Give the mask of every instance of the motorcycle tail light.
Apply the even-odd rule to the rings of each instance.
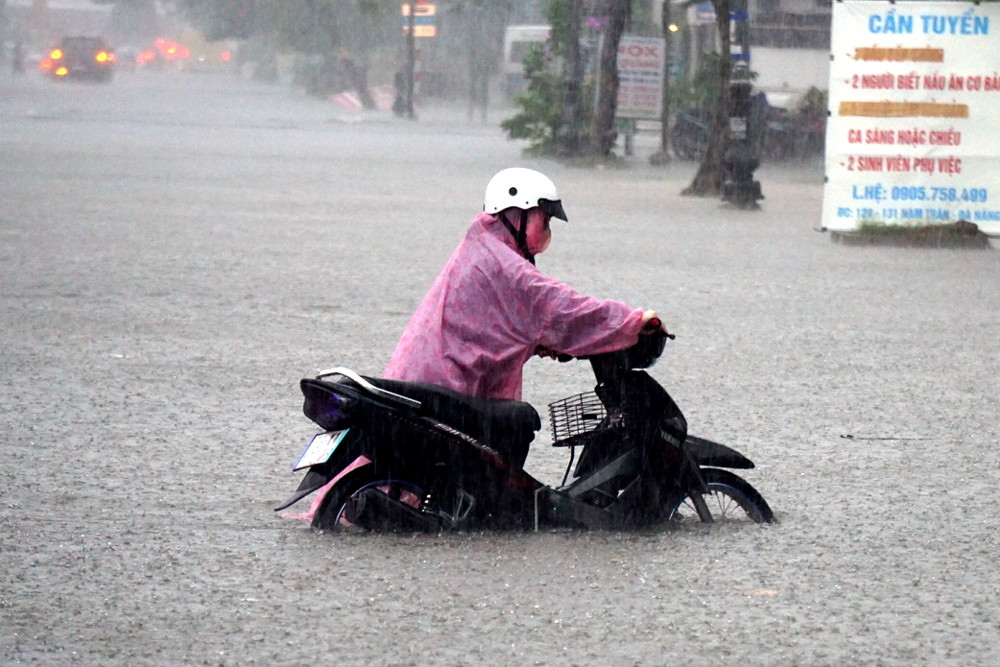
[[[63,53],[59,48],[51,50],[49,57],[53,61],[62,59]]]
[[[303,381],[301,387],[305,398],[303,407],[303,411],[306,416],[320,426],[327,430],[340,430],[352,426],[356,421],[359,401],[355,398],[338,393],[327,386]]]
[[[67,75],[68,73],[68,69],[64,66],[60,66],[54,72],[56,76],[62,77]]]

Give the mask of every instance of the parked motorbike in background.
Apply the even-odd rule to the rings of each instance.
[[[761,523],[773,521],[773,512],[758,491],[730,469],[751,469],[752,461],[725,445],[688,434],[686,420],[668,393],[645,370],[661,356],[668,335],[658,329],[645,333],[632,348],[588,357],[598,384],[593,391],[574,395],[549,405],[554,445],[569,450],[569,462],[561,485],[547,486],[510,461],[526,450],[542,422],[533,406],[521,401],[478,399],[434,385],[365,377],[341,367],[301,380],[305,415],[325,430],[313,437],[292,468],[306,471],[297,490],[276,509],[281,510],[318,491],[307,515],[316,529],[335,531],[426,531],[558,527],[625,529],[688,521],[741,521]]]
[[[810,107],[794,111],[769,105],[761,92],[755,96],[749,131],[750,139],[762,161],[773,163],[806,158],[823,153],[825,139],[825,115],[817,113]],[[670,132],[671,145],[676,156],[685,160],[701,160],[705,154],[712,125],[712,110],[693,107],[682,107],[676,112]]]
[[[711,110],[694,107],[683,107],[676,112],[670,132],[671,146],[675,155],[683,160],[699,160],[703,158],[706,150],[712,123]]]

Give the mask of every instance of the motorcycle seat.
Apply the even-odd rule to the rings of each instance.
[[[539,414],[531,404],[519,400],[485,399],[463,394],[435,384],[365,377],[368,381],[378,387],[419,401],[421,405],[418,414],[440,421],[495,448],[510,462],[522,467],[530,444],[541,425]]]

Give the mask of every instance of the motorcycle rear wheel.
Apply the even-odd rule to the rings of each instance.
[[[375,472],[364,467],[352,472],[329,491],[317,511],[312,523],[313,529],[334,532],[367,532],[374,530],[389,532],[402,529],[388,520],[377,525],[366,527],[351,521],[351,515],[357,513],[364,494],[372,490],[385,494],[391,499],[402,503],[415,510],[419,510],[426,494],[418,485],[404,480],[379,479]]]
[[[702,495],[715,523],[771,523],[773,519],[773,512],[759,492],[739,476],[726,470],[711,468],[701,468],[701,474],[710,491]],[[668,515],[670,521],[683,522],[701,521],[691,496],[685,496]]]

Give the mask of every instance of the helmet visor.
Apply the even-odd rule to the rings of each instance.
[[[538,206],[549,216],[561,219],[568,222],[568,219],[560,201],[562,200],[550,200],[542,198],[538,202]]]

